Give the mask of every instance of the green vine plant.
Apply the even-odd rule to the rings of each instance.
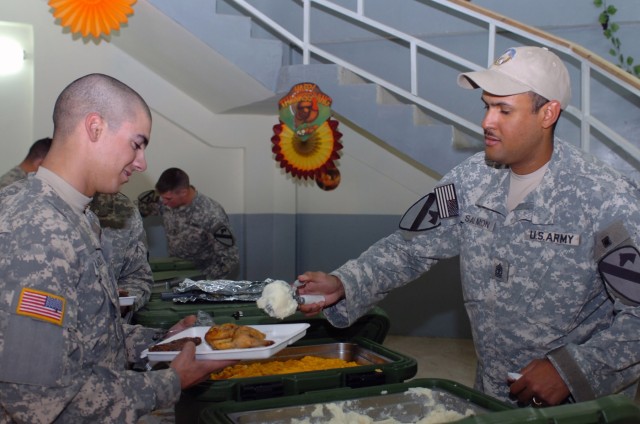
[[[594,0],[593,3],[598,8],[602,8],[602,11],[599,15],[599,23],[601,24],[603,31],[603,35],[611,42],[612,46],[609,51],[609,54],[617,60],[617,66],[637,77],[640,77],[640,65],[634,65],[634,58],[630,56],[626,56],[622,53],[621,44],[621,40],[615,35],[620,28],[619,24],[612,21],[612,17],[616,14],[617,10],[615,6],[607,4],[606,0]]]

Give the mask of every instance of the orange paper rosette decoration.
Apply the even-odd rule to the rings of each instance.
[[[132,6],[138,0],[49,0],[48,4],[53,10],[53,16],[61,21],[61,26],[66,27],[70,27],[71,33],[81,33],[84,38],[91,34],[94,38],[99,38],[101,34],[109,35],[112,30],[119,30],[121,25],[128,21],[128,15],[134,14]]]
[[[335,188],[339,182],[339,172],[334,161],[340,158],[339,151],[343,148],[339,140],[342,135],[337,129],[339,122],[330,118],[332,98],[324,94],[314,83],[302,83],[294,86],[287,95],[279,100],[280,114],[280,123],[273,127],[274,135],[271,139],[273,146],[272,151],[275,155],[275,160],[280,163],[280,166],[297,178],[312,178],[318,182],[327,180],[328,173],[333,177],[331,187],[326,184],[318,184],[322,189],[329,190]]]
[[[299,137],[287,126],[281,122],[273,127],[274,135],[271,140],[274,145],[272,149],[276,161],[280,162],[280,166],[295,177],[304,178],[315,178],[319,176],[329,168],[335,168],[334,161],[340,158],[338,151],[343,148],[339,140],[343,134],[337,131],[338,121],[329,119],[322,124],[304,141]]]

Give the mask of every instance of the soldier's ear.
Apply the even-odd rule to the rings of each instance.
[[[99,139],[104,129],[104,121],[101,116],[97,113],[91,113],[86,116],[85,121],[85,129],[90,140],[94,142]]]
[[[542,124],[544,128],[550,128],[558,119],[560,115],[561,111],[561,106],[559,102],[555,100],[549,102],[542,107],[543,118],[542,119]]]

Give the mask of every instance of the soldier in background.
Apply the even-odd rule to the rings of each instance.
[[[128,86],[106,75],[90,74],[74,81],[61,92],[53,111],[54,131],[51,148],[37,172],[0,191],[0,371],[0,422],[102,422],[135,423],[142,416],[154,410],[173,406],[179,399],[181,390],[206,379],[210,373],[236,361],[195,360],[195,344],[189,341],[166,369],[147,372],[128,371],[128,365],[138,360],[142,351],[167,335],[165,331],[123,324],[120,315],[117,284],[103,256],[98,219],[87,206],[95,192],[116,193],[132,174],[146,170],[145,151],[151,132],[151,112],[144,100]],[[182,318],[170,331],[175,332],[193,326],[196,316]]]
[[[16,181],[26,178],[29,173],[37,171],[38,168],[44,159],[50,148],[52,139],[48,137],[35,141],[30,148],[26,157],[19,165],[17,165],[0,177],[0,189]]]
[[[143,217],[151,215],[161,215],[168,242],[168,252],[170,256],[192,261],[202,271],[206,279],[212,280],[226,278],[237,269],[239,262],[239,251],[232,233],[226,212],[218,202],[198,192],[190,183],[189,176],[180,168],[169,168],[162,173],[156,184],[155,189],[141,194],[138,199],[138,206]]]
[[[112,269],[120,291],[120,296],[136,296],[132,310],[137,311],[146,304],[149,300],[153,283],[153,276],[148,260],[148,252],[145,232],[140,214],[134,203],[125,195],[121,193],[110,194],[96,193],[89,206],[99,219],[102,232],[102,248],[105,259]],[[129,308],[123,307],[123,315],[127,314]]]

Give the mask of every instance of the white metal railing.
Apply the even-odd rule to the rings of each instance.
[[[640,85],[632,79],[622,78],[605,65],[606,61],[593,59],[594,55],[583,49],[578,49],[567,42],[551,35],[490,13],[485,13],[477,8],[456,0],[432,0],[420,3],[426,6],[438,5],[471,17],[486,24],[488,33],[488,46],[485,64],[479,65],[397,29],[371,19],[365,15],[364,0],[357,0],[355,12],[327,0],[302,0],[303,8],[303,21],[302,40],[256,8],[246,0],[229,0],[245,10],[256,19],[277,33],[284,39],[301,50],[303,64],[309,64],[313,55],[338,65],[388,90],[393,93],[473,132],[482,133],[480,126],[471,122],[464,118],[429,101],[418,93],[419,79],[417,56],[420,50],[427,51],[431,54],[470,70],[480,70],[492,63],[496,55],[496,33],[510,32],[536,44],[546,46],[571,57],[580,63],[581,83],[581,103],[579,108],[571,105],[565,111],[580,121],[580,142],[583,149],[589,152],[591,134],[594,129],[638,162],[640,162],[640,150],[619,133],[591,115],[591,92],[590,83],[593,73],[598,73],[612,85],[640,99]],[[311,42],[310,35],[313,4],[327,9],[344,18],[355,21],[385,34],[390,38],[404,41],[409,46],[410,90],[403,88],[324,50]]]

